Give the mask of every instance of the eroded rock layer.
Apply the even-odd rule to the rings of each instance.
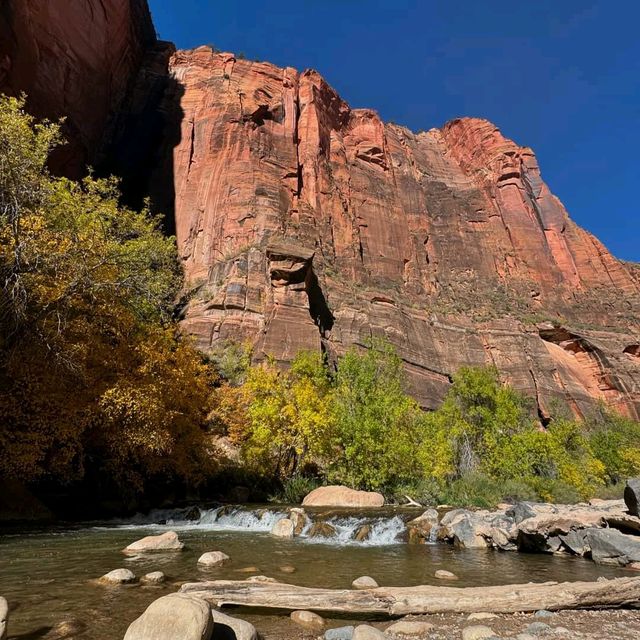
[[[639,305],[640,289],[637,267],[615,259],[594,237],[573,223],[541,178],[534,152],[506,138],[486,120],[463,118],[419,134],[381,120],[373,110],[351,109],[315,71],[304,71],[243,60],[204,47],[175,53],[168,64],[173,79],[180,88],[179,107],[163,110],[169,127],[181,126],[173,151],[176,232],[190,295],[183,326],[205,351],[215,350],[224,340],[251,340],[259,357],[269,353],[285,363],[300,349],[324,349],[331,359],[373,335],[387,336],[405,360],[413,393],[429,408],[439,404],[458,366],[494,363],[505,379],[537,399],[541,418],[548,416],[555,399],[567,403],[579,415],[600,399],[636,417],[640,410]]]
[[[15,95],[25,92],[28,96],[28,107],[35,115],[52,119],[66,118],[64,133],[69,143],[55,158],[56,169],[71,175],[81,174],[86,163],[94,161],[107,124],[124,97],[129,83],[138,71],[144,52],[156,39],[146,0],[1,0],[0,5],[0,93]]]

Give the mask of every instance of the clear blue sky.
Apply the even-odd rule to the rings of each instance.
[[[545,179],[576,221],[597,235],[617,257],[640,262],[640,1],[538,0],[533,1],[459,0],[281,0],[277,2],[248,0],[149,0],[159,37],[175,42],[180,49],[206,44],[284,66],[317,69],[352,106],[375,108],[383,118],[418,130],[439,126],[456,116],[480,116],[492,121],[517,142],[535,148]]]

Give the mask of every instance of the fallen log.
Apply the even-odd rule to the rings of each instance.
[[[621,608],[640,608],[640,576],[588,582],[552,582],[482,587],[444,587],[439,586],[385,587],[361,590],[311,588],[266,581],[227,581],[223,580],[184,584],[180,591],[203,598],[216,606],[232,605],[289,610],[308,610],[326,612],[364,614],[383,614],[394,616],[414,614],[491,612],[496,613],[512,613],[542,610]]]

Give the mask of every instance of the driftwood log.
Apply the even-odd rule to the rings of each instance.
[[[382,587],[365,590],[349,590],[310,588],[274,582],[249,580],[243,581],[214,581],[184,584],[180,591],[201,597],[217,606],[232,605],[289,610],[301,609],[324,612],[363,614],[385,614],[391,616],[455,612],[460,613],[486,612],[511,613],[541,610],[622,608],[640,608],[640,576],[588,582],[552,582],[483,587],[442,587],[438,586]]]

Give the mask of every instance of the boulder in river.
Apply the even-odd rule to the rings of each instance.
[[[111,571],[99,578],[98,581],[103,584],[116,585],[132,583],[136,581],[136,577],[132,571],[126,568],[120,568]]]
[[[323,630],[326,625],[324,619],[319,615],[313,612],[305,610],[296,610],[291,613],[290,617],[293,622],[305,629],[318,632]]]
[[[358,491],[341,485],[332,485],[318,488],[309,493],[303,500],[303,506],[326,507],[352,507],[356,508],[371,507],[381,507],[385,504],[383,495],[377,492]]]
[[[624,500],[630,514],[636,516],[640,516],[640,478],[633,478],[627,480],[624,492]]]
[[[605,564],[613,564],[626,565],[632,562],[636,562],[640,561],[640,538],[637,536],[628,535],[612,529],[590,529],[585,532],[585,541],[587,545],[591,550],[591,557],[596,563]]]
[[[362,576],[352,581],[352,587],[357,590],[361,590],[375,588],[379,586],[377,582],[373,578],[369,576]]]
[[[164,583],[166,580],[165,574],[161,571],[155,571],[145,574],[141,579],[141,583],[149,585],[155,585]]]
[[[87,630],[88,626],[85,622],[75,619],[68,619],[55,624],[42,638],[42,640],[70,640],[82,634]]]
[[[198,565],[209,567],[215,567],[220,566],[229,560],[229,556],[224,553],[220,551],[212,551],[203,553],[198,560]]]
[[[364,524],[358,528],[353,539],[358,542],[363,542],[369,539],[371,534],[372,528],[370,524]]]
[[[292,565],[283,565],[279,567],[279,571],[286,574],[292,574],[296,572],[296,568]]]
[[[441,570],[436,570],[435,574],[434,574],[437,579],[444,580],[456,580],[459,578],[455,574],[449,571],[440,569]]]
[[[271,531],[271,535],[278,537],[285,538],[294,538],[295,526],[292,520],[288,518],[282,518],[273,525]]]
[[[8,614],[8,603],[5,598],[0,596],[0,640],[5,640],[7,634]]]
[[[254,626],[250,623],[244,620],[230,616],[212,607],[211,613],[214,623],[213,640],[258,640],[258,635]]]
[[[297,507],[290,509],[289,514],[289,519],[293,522],[294,526],[294,535],[299,536],[307,526],[309,523],[309,519],[303,509]]]
[[[154,552],[181,551],[184,547],[184,543],[180,541],[176,532],[172,531],[168,531],[160,535],[148,536],[143,538],[132,543],[122,551],[127,554],[132,554]]]
[[[126,640],[190,640],[210,640],[214,627],[214,621],[210,606],[205,600],[184,594],[171,594],[157,599],[147,608],[143,614],[130,625],[123,639]]]
[[[407,527],[409,542],[422,542],[429,540],[433,529],[438,526],[439,515],[437,510],[430,508],[421,515],[407,522]]]
[[[308,536],[311,538],[321,537],[322,538],[333,538],[336,534],[336,530],[334,526],[326,522],[319,521],[313,524],[308,532]]]

